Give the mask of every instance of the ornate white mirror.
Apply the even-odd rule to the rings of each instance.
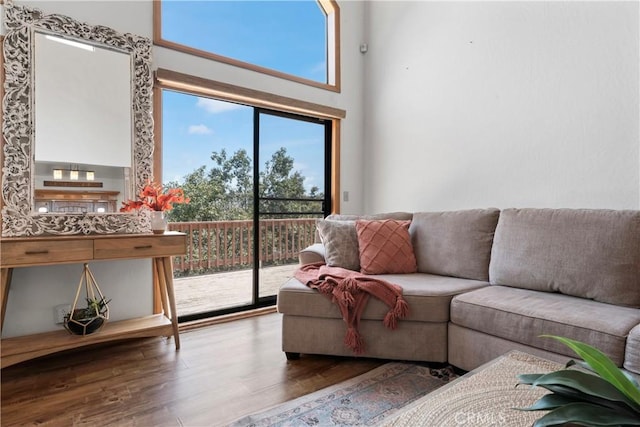
[[[134,197],[152,175],[153,131],[152,106],[151,40],[130,34],[122,34],[104,26],[91,26],[62,15],[46,15],[42,11],[6,1],[5,8],[6,35],[4,41],[5,75],[3,108],[4,164],[2,172],[2,235],[6,237],[48,234],[136,233],[150,230],[146,215],[116,212],[121,202]]]

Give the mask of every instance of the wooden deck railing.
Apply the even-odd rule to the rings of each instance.
[[[169,230],[187,233],[187,255],[174,258],[174,272],[177,276],[249,268],[253,266],[253,222],[250,220],[199,222],[178,222],[169,224]],[[301,218],[299,219],[269,219],[260,221],[259,258],[261,265],[279,265],[296,262],[298,258],[298,252],[314,242],[317,218]]]

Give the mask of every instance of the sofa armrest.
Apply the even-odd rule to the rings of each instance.
[[[627,338],[625,355],[624,366],[627,370],[632,372],[636,374],[640,374],[640,324],[631,329]]]
[[[304,249],[299,252],[299,261],[300,265],[303,265],[320,262],[325,262],[325,251],[323,243],[315,243]]]

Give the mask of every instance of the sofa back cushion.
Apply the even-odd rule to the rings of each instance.
[[[640,211],[592,209],[506,209],[501,212],[494,240],[489,272],[491,283],[535,290],[561,293],[613,304],[640,307]]]
[[[373,214],[358,215],[352,214],[332,214],[328,215],[325,219],[332,220],[345,220],[354,221],[359,219],[370,220],[382,220],[386,219],[405,220],[411,220],[413,215],[411,212],[397,211],[392,212],[388,212]]]
[[[410,229],[414,251],[416,258],[418,272],[487,281],[489,280],[489,263],[493,238],[500,211],[494,208],[440,212],[418,212],[414,213]]]

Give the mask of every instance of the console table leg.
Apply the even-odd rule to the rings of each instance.
[[[163,263],[165,273],[164,276],[166,280],[167,296],[168,296],[171,314],[171,321],[173,326],[176,349],[180,349],[180,344],[178,322],[178,316],[176,308],[173,280],[173,274],[172,257],[166,257],[162,259],[162,265]]]
[[[171,316],[167,298],[167,292],[165,274],[162,259],[158,258],[153,258],[153,265],[155,277],[156,282],[155,283],[161,303],[164,315],[169,319],[171,319]]]
[[[8,297],[11,281],[13,268],[1,268],[1,278],[0,301],[1,310],[0,317],[0,333],[3,327],[5,316]]]

